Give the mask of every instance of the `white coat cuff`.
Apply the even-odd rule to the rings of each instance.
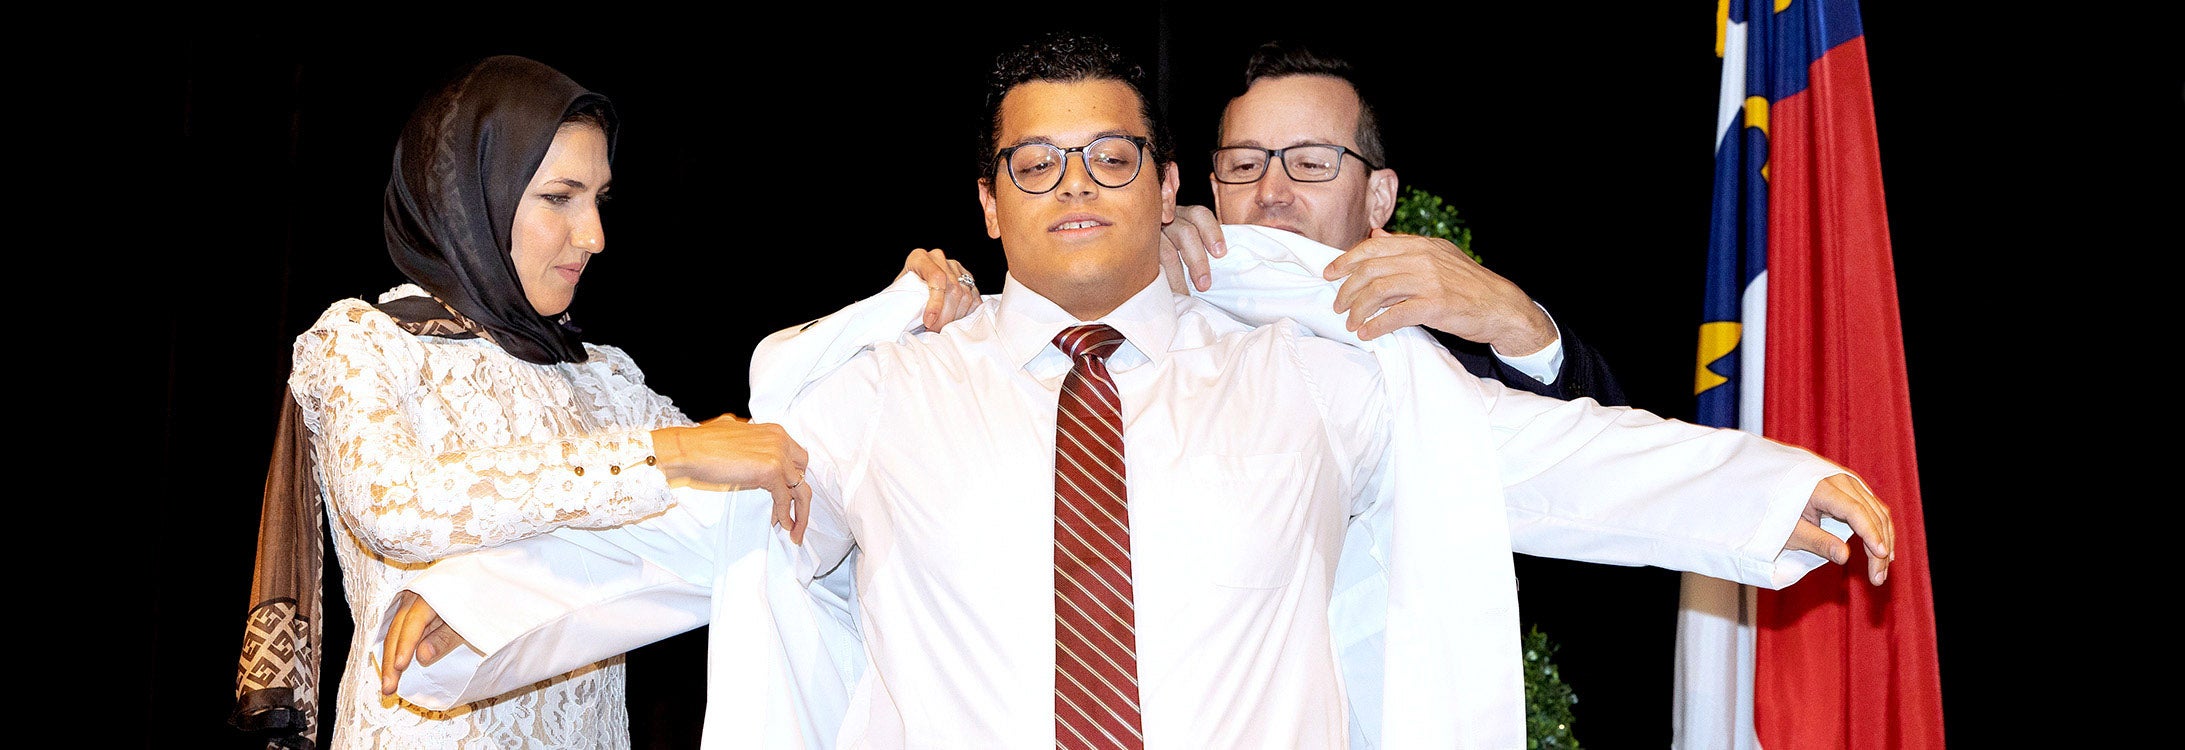
[[[1740,549],[1746,572],[1745,583],[1771,589],[1782,589],[1795,583],[1813,570],[1831,561],[1813,553],[1785,548],[1816,486],[1827,477],[1845,472],[1842,468],[1815,457],[1798,471],[1793,472],[1767,493],[1768,519]],[[1822,528],[1840,539],[1848,539],[1852,532],[1844,522],[1823,518]]]

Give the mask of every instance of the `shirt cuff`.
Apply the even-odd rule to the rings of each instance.
[[[1515,368],[1543,384],[1554,384],[1564,363],[1564,356],[1559,327],[1555,323],[1551,313],[1535,302],[1549,318],[1557,336],[1540,351],[1521,356],[1509,356],[1492,347],[1496,357],[1505,364]]]

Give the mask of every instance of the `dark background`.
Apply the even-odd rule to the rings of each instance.
[[[993,53],[1028,31],[1072,24],[1113,34],[1159,75],[1184,169],[1183,203],[1207,203],[1204,156],[1249,49],[1277,35],[1322,42],[1374,76],[1393,168],[1459,209],[1489,266],[1523,286],[1611,361],[1636,406],[1688,419],[1708,212],[1718,77],[1711,3],[1455,8],[1201,8],[1156,1],[1071,6],[953,5],[959,17],[812,6],[690,15],[529,6],[489,23],[403,16],[313,22],[199,17],[86,37],[61,60],[70,99],[38,102],[86,144],[96,218],[74,224],[101,241],[43,248],[75,273],[56,282],[126,302],[122,342],[65,384],[107,395],[128,455],[147,454],[117,572],[122,615],[87,618],[119,632],[99,648],[119,665],[92,671],[98,695],[121,695],[122,730],[141,722],[145,747],[251,747],[227,725],[264,471],[292,340],[335,298],[376,295],[399,281],[380,244],[379,203],[399,123],[433,79],[462,62],[496,52],[532,55],[616,100],[624,119],[607,222],[612,237],[573,309],[589,340],[623,346],[693,418],[745,410],[747,352],[763,336],[878,290],[912,248],[944,248],[998,292],[1003,266],[976,213],[972,146],[981,77]],[[2147,321],[2130,313],[2134,272],[2086,284],[2079,269],[2176,253],[2181,97],[2175,24],[2159,19],[2007,18],[1872,2],[1864,17],[1918,440],[1929,557],[1925,574],[1932,578],[1950,739],[1961,747],[2083,726],[2097,690],[2048,675],[2100,665],[2099,646],[2078,625],[2086,596],[2030,583],[2046,570],[2087,577],[2102,544],[2054,525],[2076,515],[2060,474],[2085,465],[2070,446],[2100,441],[2085,412],[2059,400],[2125,345],[2101,335]],[[1675,573],[1527,561],[1526,619],[1551,618],[1564,680],[1577,691],[1577,738],[1598,750],[1668,745]],[[703,705],[702,631],[632,653],[630,700],[638,748],[694,748]],[[336,686],[349,631],[331,559],[326,691]],[[102,710],[53,714],[109,738]]]

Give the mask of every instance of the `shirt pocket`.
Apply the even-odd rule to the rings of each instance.
[[[1285,452],[1248,455],[1203,455],[1186,458],[1189,490],[1183,500],[1195,504],[1195,517],[1205,540],[1201,550],[1202,567],[1215,585],[1236,588],[1267,589],[1284,587],[1298,578],[1308,540],[1314,483],[1308,474],[1302,452]]]

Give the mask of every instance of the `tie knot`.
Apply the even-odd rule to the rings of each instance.
[[[1114,352],[1125,340],[1122,334],[1106,324],[1090,324],[1070,327],[1057,334],[1053,341],[1056,346],[1074,359],[1089,356],[1104,360]]]

